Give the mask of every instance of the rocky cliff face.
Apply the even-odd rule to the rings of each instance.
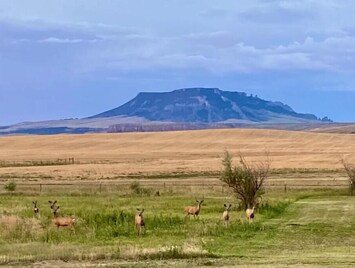
[[[185,89],[181,89],[170,92],[158,93],[140,93],[130,101],[121,106],[94,116],[92,118],[119,116],[136,116],[144,118],[150,121],[190,122],[201,122],[205,123],[218,122],[237,120],[257,122],[298,121],[319,121],[315,115],[297,113],[288,106],[280,102],[267,101],[254,96],[248,95],[242,92],[237,92],[223,91],[217,88],[189,88]]]

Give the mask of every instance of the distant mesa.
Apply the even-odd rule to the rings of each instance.
[[[257,96],[249,95],[243,92],[239,92],[223,91],[217,88],[185,88],[170,92],[156,93],[140,93],[134,98],[128,102],[118,107],[91,117],[89,118],[99,118],[119,116],[134,116],[143,118],[149,121],[200,123],[233,122],[238,123],[242,122],[261,123],[284,123],[307,122],[311,121],[316,122],[332,122],[326,117],[320,119],[312,114],[297,113],[289,106],[280,102],[268,101],[262,99]]]
[[[255,96],[240,92],[223,91],[217,88],[185,88],[169,92],[155,93],[140,93],[133,99],[121,106],[87,118],[79,119],[75,118],[69,119],[44,121],[40,122],[26,122],[0,128],[0,135],[29,134],[54,134],[67,133],[73,134],[107,132],[133,132],[156,131],[189,130],[215,128],[264,128],[298,130],[308,130],[313,129],[322,130],[333,122],[327,116],[321,119],[312,114],[297,113],[289,106],[277,101],[268,101]],[[345,132],[353,131],[351,127]]]

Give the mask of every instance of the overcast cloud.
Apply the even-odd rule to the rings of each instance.
[[[355,105],[347,104],[348,98],[355,98],[355,27],[355,3],[349,0],[339,1],[334,0],[268,1],[157,0],[149,1],[70,0],[54,1],[43,0],[31,1],[0,0],[0,125],[23,121],[88,116],[120,105],[140,91],[163,91],[192,86],[209,86],[258,94],[262,97],[284,101],[300,112],[312,112],[319,116],[327,115],[335,120],[346,121],[355,120]],[[329,109],[335,103],[344,107],[342,111]],[[310,96],[311,100],[304,101],[304,95]]]

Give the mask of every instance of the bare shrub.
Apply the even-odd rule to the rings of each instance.
[[[268,157],[266,161],[251,165],[248,163],[242,155],[239,155],[239,165],[234,166],[233,164],[232,157],[228,151],[226,151],[222,161],[223,168],[220,180],[228,185],[233,191],[236,197],[241,203],[241,205],[244,209],[251,208],[257,205],[259,200],[264,193],[263,185],[269,174],[269,169],[270,165]]]
[[[355,165],[353,164],[348,163],[345,159],[342,159],[341,161],[348,176],[349,180],[349,185],[350,193],[351,195],[355,195]]]

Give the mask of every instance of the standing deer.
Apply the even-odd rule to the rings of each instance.
[[[34,215],[35,215],[39,218],[40,217],[38,205],[37,207],[37,201],[33,201],[32,204],[33,202],[33,209]]]
[[[200,200],[196,200],[197,204],[197,206],[195,207],[193,206],[189,206],[185,208],[186,217],[190,215],[193,215],[194,217],[199,215],[201,209],[201,205],[204,201],[205,200],[198,201]]]
[[[138,235],[140,235],[142,233],[142,229],[143,227],[145,231],[145,224],[143,216],[144,209],[140,210],[141,209],[137,208],[138,213],[136,214],[135,219],[135,226],[137,230]]]
[[[223,220],[225,225],[228,226],[229,221],[230,217],[229,215],[229,211],[232,205],[233,204],[229,204],[229,206],[226,205],[228,204],[224,204],[225,211],[223,212],[222,216],[222,220]]]
[[[249,223],[249,224],[253,222],[255,216],[254,211],[255,211],[255,207],[254,205],[252,209],[248,208],[246,211],[246,215],[248,219]]]
[[[262,197],[260,196],[254,201],[253,206],[251,209],[249,206],[247,210],[246,208],[246,215],[248,219],[250,225],[251,222],[252,223],[255,217],[255,208],[256,208],[260,205],[262,201]]]
[[[75,218],[67,216],[59,216],[60,207],[55,205],[56,201],[54,202],[49,201],[52,210],[53,216],[52,222],[59,230],[59,227],[69,227],[75,234],[75,229],[74,227],[76,220]]]

